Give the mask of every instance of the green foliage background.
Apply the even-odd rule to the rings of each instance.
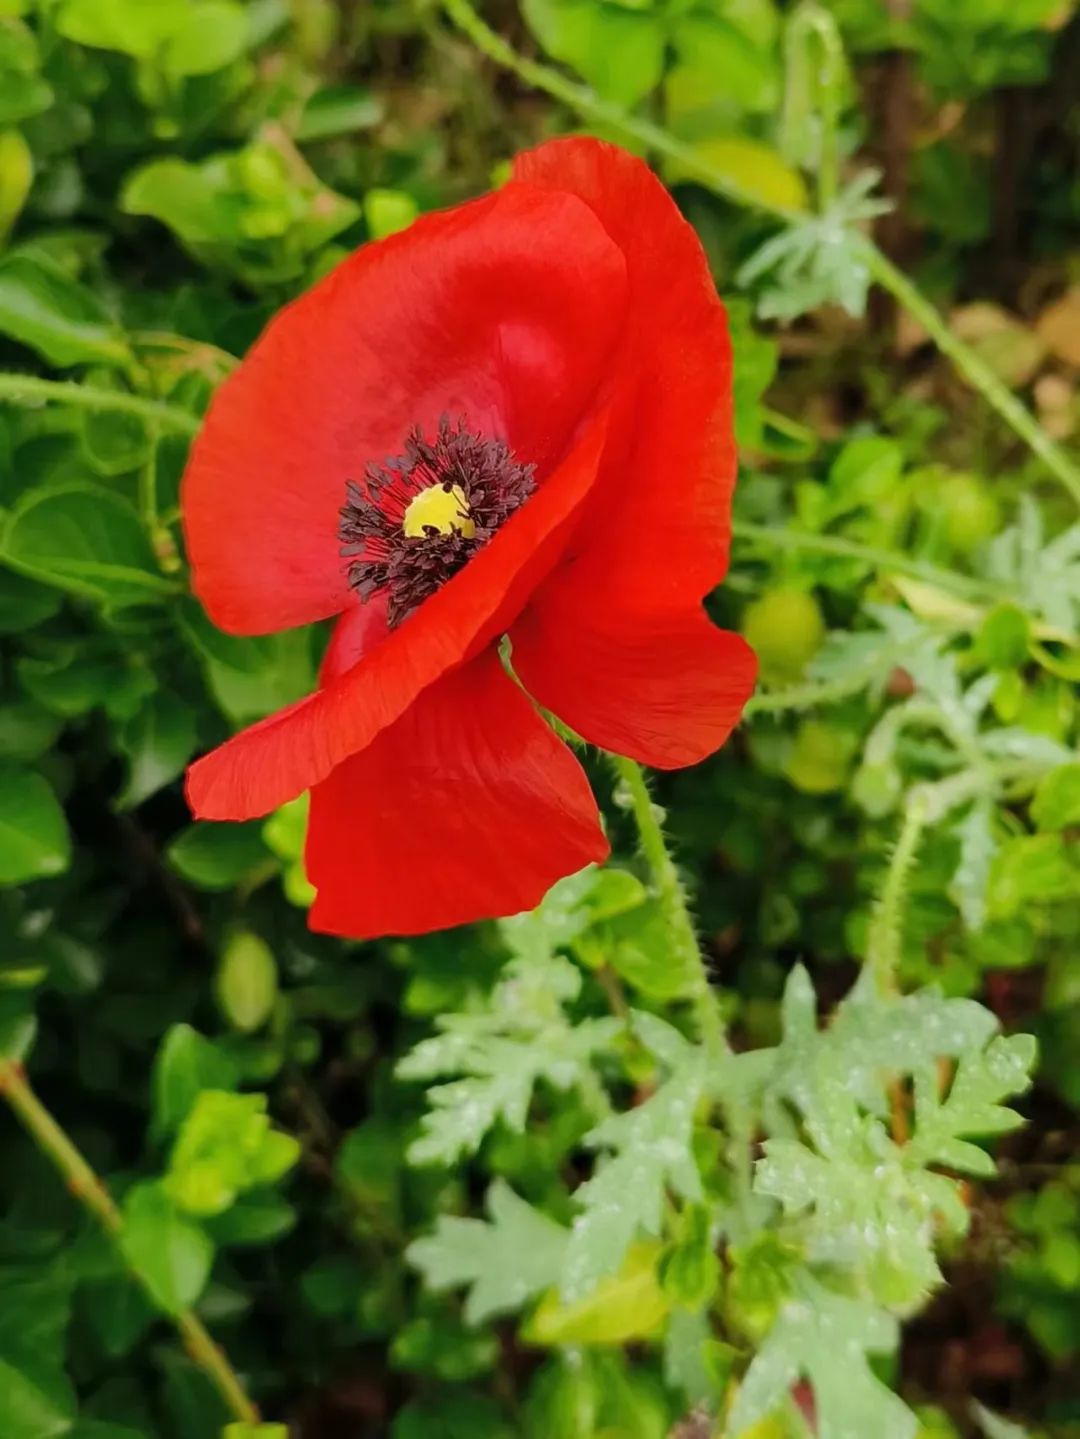
[[[1075,1433],[1080,1422],[1079,853],[1080,401],[1079,23],[1068,0],[526,0],[479,7],[408,0],[0,0],[0,1092],[0,1413],[1,1439],[321,1439],[375,1434],[401,1439],[895,1438]],[[763,683],[737,736],[715,759],[646,793],[635,770],[587,757],[616,845],[612,866],[565,880],[534,914],[411,942],[347,945],[306,932],[302,800],[251,825],[190,824],[179,781],[188,759],[310,688],[324,636],[312,630],[249,641],[217,634],[188,593],[176,498],[187,445],[212,392],[276,309],[358,245],[498,182],[514,149],[582,126],[649,155],[698,229],[731,312],[742,463],[732,573],[713,608],[760,650]],[[684,883],[692,898],[711,983],[681,922]]]

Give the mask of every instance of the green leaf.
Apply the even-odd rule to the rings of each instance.
[[[229,1090],[237,1084],[239,1076],[235,1063],[221,1048],[186,1024],[175,1024],[166,1034],[158,1051],[153,1072],[153,1103],[152,1122],[155,1135],[161,1139],[175,1133],[187,1117],[202,1090]]]
[[[67,1439],[151,1439],[147,1431],[127,1426],[92,1420],[78,1420],[72,1430],[67,1432]]]
[[[419,211],[415,200],[405,191],[377,188],[366,191],[362,209],[370,238],[378,240],[399,232],[409,227],[417,217]]]
[[[207,1439],[218,1434],[230,1417],[218,1392],[203,1371],[177,1349],[163,1351],[158,1362],[164,1373],[163,1398],[171,1433],[175,1431],[176,1439]]]
[[[555,1283],[560,1272],[569,1232],[517,1196],[502,1180],[496,1180],[488,1190],[486,1205],[490,1221],[448,1216],[439,1217],[434,1233],[411,1244],[405,1257],[423,1274],[427,1287],[436,1292],[464,1285],[469,1286],[464,1312],[467,1323],[480,1324],[497,1314],[518,1310],[530,1299]]]
[[[704,1205],[687,1205],[679,1217],[674,1243],[662,1259],[660,1274],[664,1290],[675,1303],[690,1309],[700,1309],[710,1301],[719,1284],[720,1270],[709,1208]]]
[[[300,144],[343,135],[370,128],[381,122],[385,108],[381,99],[370,91],[356,86],[333,86],[316,91],[305,104],[297,129],[295,138]]]
[[[657,1271],[661,1251],[656,1243],[640,1243],[630,1247],[618,1273],[601,1281],[585,1296],[572,1301],[562,1300],[555,1289],[548,1292],[522,1330],[522,1337],[530,1343],[554,1347],[577,1344],[603,1345],[622,1344],[653,1338],[667,1317],[671,1302],[660,1283]]]
[[[925,993],[898,998],[880,995],[868,980],[841,1004],[830,1030],[817,1030],[813,990],[804,971],[794,971],[784,998],[784,1038],[764,1079],[763,1113],[770,1135],[755,1173],[755,1191],[779,1202],[812,1261],[846,1269],[882,1304],[906,1308],[940,1280],[933,1244],[936,1230],[963,1234],[969,1217],[954,1180],[926,1170],[933,1162],[981,1173],[993,1172],[988,1156],[956,1136],[996,1132],[1012,1126],[1011,1112],[995,1107],[1002,1095],[1025,1087],[1023,1062],[1030,1062],[1033,1041],[992,1039],[995,1018],[976,1004]],[[889,1078],[907,1074],[914,1076],[917,1097],[915,1137],[906,1145],[895,1144],[886,1127]],[[937,1099],[938,1059],[959,1056],[955,1106]],[[726,1067],[736,1071],[770,1064],[768,1054],[739,1056]],[[793,1134],[788,1104],[796,1107],[805,1135]],[[721,1067],[717,1093],[730,1083]]]
[[[914,1413],[874,1375],[864,1356],[871,1353],[891,1353],[898,1343],[897,1323],[891,1315],[861,1300],[849,1299],[808,1284],[806,1297],[786,1307],[753,1361],[739,1389],[728,1423],[732,1439],[741,1439],[753,1426],[786,1405],[793,1383],[805,1377],[813,1388],[819,1434],[830,1439],[914,1439],[917,1423]]]
[[[573,1227],[561,1281],[563,1297],[570,1301],[582,1298],[604,1277],[618,1271],[634,1238],[640,1233],[660,1235],[667,1191],[696,1202],[702,1198],[701,1181],[691,1142],[695,1107],[704,1091],[704,1052],[693,1049],[653,1096],[636,1108],[603,1121],[586,1138],[593,1147],[615,1150],[614,1156],[602,1162],[595,1175],[575,1191],[574,1200],[583,1208]]]
[[[73,1397],[63,1380],[50,1373],[35,1372],[36,1367],[16,1368],[0,1356],[0,1430],[7,1439],[49,1439],[70,1433],[74,1410]]]
[[[462,1155],[476,1151],[487,1133],[500,1121],[516,1132],[523,1131],[535,1085],[542,1079],[564,1091],[587,1080],[593,1055],[609,1046],[620,1025],[613,1019],[586,1020],[571,1026],[561,1004],[580,989],[580,972],[567,962],[550,957],[543,961],[518,959],[507,966],[506,977],[494,990],[490,1013],[447,1015],[438,1020],[442,1034],[420,1042],[396,1067],[400,1078],[424,1080],[451,1073],[464,1076],[428,1091],[429,1110],[422,1120],[422,1135],[408,1148],[410,1162],[451,1164]]]
[[[0,539],[0,558],[21,573],[112,608],[160,602],[174,587],[158,573],[152,551],[134,508],[120,496],[97,486],[74,483],[24,494],[8,515]]]
[[[217,1246],[256,1246],[272,1243],[290,1231],[296,1225],[296,1211],[282,1196],[271,1190],[256,1190],[243,1195],[224,1213],[207,1221],[207,1231]]]
[[[703,163],[764,204],[794,211],[804,211],[808,205],[808,193],[799,172],[789,165],[775,149],[755,139],[738,136],[728,136],[697,140],[690,147]],[[671,184],[698,178],[699,173],[691,164],[678,160],[669,160],[665,166],[665,176]]]
[[[71,1311],[70,1282],[56,1273],[41,1273],[31,1276],[5,1276],[0,1287],[0,1431],[6,1439],[47,1439],[68,1433],[75,1414],[75,1395],[62,1366]]]
[[[296,152],[288,158],[268,143],[256,142],[243,149],[218,154],[196,164],[174,157],[154,159],[127,178],[120,204],[126,213],[153,217],[173,230],[195,258],[216,268],[228,269],[251,285],[264,285],[299,278],[308,257],[357,220],[360,212],[356,203],[324,186]]]
[[[197,605],[190,601],[181,608],[181,626],[205,672],[213,697],[224,714],[238,726],[260,719],[312,691],[317,686],[310,629],[297,629],[266,637],[235,637],[217,630]]]
[[[222,1432],[221,1439],[289,1439],[288,1427],[284,1424],[270,1423],[251,1424],[240,1422],[227,1424]]]
[[[232,63],[244,53],[248,42],[248,20],[242,5],[228,0],[191,0],[182,9],[180,22],[170,35],[160,54],[159,62],[167,73],[177,77],[208,75]]]
[[[120,1237],[121,1247],[128,1262],[148,1287],[156,1303],[169,1314],[195,1303],[204,1288],[213,1260],[213,1245],[203,1229],[182,1216],[160,1183],[144,1182],[135,1186],[125,1197],[122,1209],[124,1224]]]
[[[174,77],[209,74],[228,65],[245,51],[248,37],[247,19],[242,6],[225,0],[124,0],[65,0],[56,23],[60,34],[83,45],[113,50],[153,63]]]
[[[1031,1432],[1025,1427],[1007,1420],[991,1411],[976,1401],[972,1401],[971,1412],[978,1422],[986,1439],[1031,1439]]]
[[[935,1227],[954,1234],[963,1233],[968,1217],[952,1181],[905,1164],[905,1157],[877,1122],[858,1115],[853,1102],[836,1099],[834,1120],[829,1129],[816,1135],[814,1147],[792,1139],[772,1138],[765,1143],[764,1156],[755,1167],[754,1191],[778,1201],[801,1237],[813,1262],[840,1266],[857,1274],[875,1298],[889,1306],[904,1307],[924,1298],[942,1279],[931,1244]]]
[[[128,760],[128,779],[117,800],[120,808],[133,808],[170,783],[182,773],[196,746],[196,722],[192,710],[174,695],[159,692],[120,730],[119,743]]]
[[[11,19],[5,24],[0,24],[0,125],[10,125],[46,111],[53,101],[53,92],[41,73],[41,58],[35,34],[24,24]],[[4,180],[0,172],[0,195],[4,190]],[[0,218],[0,239],[4,232],[4,224]],[[0,20],[4,19],[4,9],[0,4]]]
[[[627,871],[592,865],[557,882],[535,910],[500,921],[500,934],[516,955],[541,962],[559,950],[574,946],[593,926],[615,918],[642,905],[647,896],[641,881]]]
[[[52,364],[61,367],[87,363],[99,363],[122,366],[131,362],[131,355],[120,331],[89,289],[70,277],[65,271],[45,259],[13,254],[0,260],[0,333],[34,349]]]
[[[70,862],[70,841],[64,813],[46,780],[37,773],[5,764],[0,767],[0,884],[20,884],[37,879],[52,877],[64,871]]]
[[[994,1163],[983,1151],[959,1136],[985,1136],[1008,1132],[1023,1123],[1021,1116],[1001,1103],[1004,1098],[1024,1092],[1029,1086],[1038,1048],[1032,1035],[997,1036],[982,1052],[963,1054],[946,1097],[939,1097],[936,1075],[925,1073],[916,1077],[916,1132],[907,1147],[911,1160],[925,1164],[938,1163],[963,1172],[986,1175],[994,1173]]]
[[[25,1061],[32,1048],[37,1035],[37,1021],[31,1007],[32,1001],[26,991],[0,995],[0,1058],[21,1062]]]
[[[620,105],[632,107],[659,84],[663,71],[665,36],[664,21],[650,10],[591,0],[524,0],[523,11],[527,23],[549,54],[575,68],[602,96]]]
[[[214,891],[231,889],[250,874],[271,860],[270,852],[263,840],[263,824],[259,820],[243,823],[198,822],[185,829],[167,846],[166,855],[170,866],[186,881],[200,889]]]
[[[1080,823],[1080,763],[1071,763],[1054,768],[1040,780],[1031,807],[1032,817],[1040,831],[1057,831]]]
[[[390,1432],[390,1439],[515,1439],[514,1432],[504,1420],[499,1405],[489,1397],[455,1389],[429,1400],[414,1400],[404,1406],[395,1416]]]
[[[960,858],[951,883],[951,889],[958,903],[967,928],[973,933],[979,932],[985,923],[987,910],[987,892],[992,865],[998,849],[993,823],[993,807],[988,803],[979,802],[974,805],[957,829],[960,839]]]
[[[19,130],[0,130],[0,246],[2,246],[20,214],[30,192],[34,174],[33,156],[29,146]],[[4,106],[0,99],[0,124],[3,120]],[[4,94],[2,73],[0,73],[0,95]]]
[[[524,1409],[526,1439],[593,1439],[597,1428],[599,1389],[587,1357],[575,1354],[570,1358],[556,1353],[533,1377]]]
[[[0,760],[34,761],[53,746],[62,727],[62,720],[45,708],[31,700],[17,700],[10,703],[0,703]]]
[[[172,1151],[164,1187],[170,1198],[184,1211],[204,1219],[223,1214],[243,1192],[279,1180],[298,1160],[301,1146],[293,1137],[271,1128],[266,1094],[239,1094],[215,1090],[202,1090],[182,1123]]]
[[[16,633],[31,628],[52,617],[61,608],[62,596],[56,590],[27,579],[23,576],[13,572],[0,570],[0,634]]]
[[[59,642],[48,647],[40,645],[40,658],[27,656],[17,661],[16,668],[21,687],[36,701],[53,713],[67,719],[80,717],[99,707],[116,720],[130,719],[153,692],[156,682],[142,655],[125,654],[109,645],[96,645],[92,639],[80,643]]]
[[[1002,844],[993,863],[989,888],[989,911],[992,919],[1008,919],[1020,913],[1031,903],[1066,903],[1074,900],[1080,886],[1080,860],[1062,834],[1055,833],[1015,835]]]
[[[247,931],[237,931],[230,936],[224,948],[215,978],[215,993],[223,1014],[234,1028],[246,1033],[256,1031],[267,1021],[274,1007],[278,986],[277,966],[272,950],[259,936]]]
[[[881,213],[888,206],[870,195],[877,181],[877,172],[865,171],[855,178],[824,215],[807,217],[766,241],[741,268],[735,277],[739,287],[748,288],[769,277],[760,293],[757,308],[761,317],[789,322],[824,304],[838,304],[856,318],[864,313],[870,277],[859,224]]]

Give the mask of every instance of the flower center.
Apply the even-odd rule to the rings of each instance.
[[[402,528],[407,538],[423,538],[430,529],[445,535],[455,531],[470,539],[475,536],[476,526],[469,513],[467,498],[459,485],[452,485],[448,490],[444,485],[434,484],[418,492],[409,503],[403,515]]]
[[[461,569],[535,489],[534,466],[519,464],[504,441],[484,437],[443,415],[433,440],[426,439],[418,426],[409,433],[402,454],[368,466],[362,481],[349,481],[338,530],[350,585],[363,603],[385,592],[389,627],[396,626],[441,585]]]

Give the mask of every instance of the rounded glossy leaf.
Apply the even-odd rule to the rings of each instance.
[[[66,869],[70,861],[70,838],[63,810],[45,779],[40,774],[4,764],[0,769],[0,884],[17,884],[54,876]]]

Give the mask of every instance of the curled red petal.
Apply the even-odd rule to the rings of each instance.
[[[513,634],[515,667],[527,689],[589,741],[663,768],[698,761],[724,741],[753,687],[754,661],[743,641],[713,628],[702,612],[701,599],[725,574],[730,537],[730,507],[736,472],[731,403],[731,353],[726,322],[700,243],[662,185],[641,161],[599,141],[571,140],[549,144],[518,159],[514,171],[533,184],[574,193],[588,203],[626,256],[630,281],[629,324],[620,353],[609,446],[572,551],[536,594]]]
[[[575,731],[603,749],[664,770],[698,763],[725,743],[753,690],[757,671],[756,655],[739,635],[715,627],[701,608],[673,613],[611,609],[601,606],[584,615],[572,587],[555,589],[543,605],[533,605],[511,632],[514,666],[526,686]]]
[[[193,448],[182,491],[183,516],[196,593],[220,628],[255,635],[323,618],[342,610],[350,598],[336,530],[347,481],[361,479],[367,464],[401,452],[407,431],[417,423],[432,433],[441,415],[464,416],[473,430],[501,437],[543,477],[565,454],[608,368],[607,358],[624,325],[626,280],[623,256],[590,208],[576,197],[513,182],[488,198],[423,218],[402,234],[362,248],[274,319],[235,373],[221,386]]]
[[[188,770],[188,802],[198,818],[243,819],[266,813],[326,778],[337,765],[363,748],[403,714],[429,684],[482,649],[512,624],[534,589],[562,552],[581,506],[594,481],[607,430],[607,413],[597,409],[568,457],[469,564],[401,624],[364,653],[363,660],[330,680],[322,690],[257,723],[197,762]],[[341,653],[351,655],[344,636]]]
[[[540,718],[523,692],[506,676],[492,648],[430,686],[399,721],[382,732],[366,750],[346,760],[312,790],[306,865],[317,894],[310,916],[313,929],[356,938],[387,934],[414,934],[531,909],[556,880],[608,855],[595,801],[577,759]]]

